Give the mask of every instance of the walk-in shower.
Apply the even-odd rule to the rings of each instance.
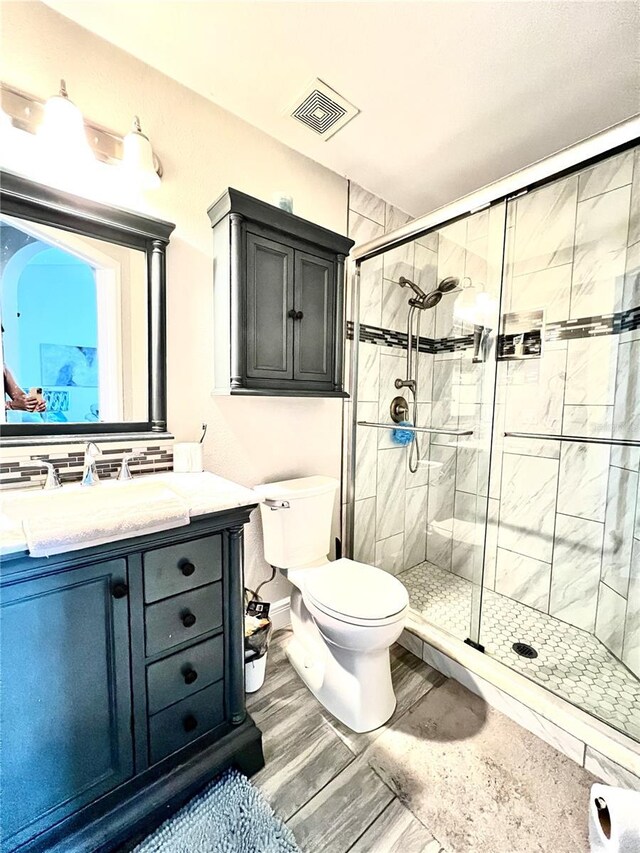
[[[633,739],[640,741],[640,226],[640,148],[624,141],[616,150],[592,158],[570,171],[566,159],[545,174],[541,167],[483,197],[457,204],[358,251],[353,316],[352,419],[348,546],[352,556],[399,575],[409,591],[415,624],[431,625],[467,643]],[[406,391],[408,403],[395,411],[415,437],[406,447],[394,443],[390,404]]]

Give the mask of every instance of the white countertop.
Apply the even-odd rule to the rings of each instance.
[[[130,481],[122,482],[112,479],[104,479],[91,488],[83,487],[78,483],[68,484],[57,490],[28,489],[9,489],[0,491],[0,556],[29,551],[22,523],[22,517],[35,511],[46,513],[47,506],[55,507],[57,500],[73,493],[90,491],[92,503],[103,496],[108,503],[117,502],[118,490],[126,490],[132,487],[157,484],[169,489],[187,505],[190,518],[258,503],[260,499],[253,491],[209,472],[195,473],[181,473],[166,472],[135,477]],[[118,535],[114,533],[113,541],[119,539]]]

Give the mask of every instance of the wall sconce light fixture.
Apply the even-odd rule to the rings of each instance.
[[[49,161],[67,165],[75,170],[96,161],[121,167],[127,176],[127,181],[147,189],[159,186],[162,169],[159,159],[153,152],[149,139],[141,130],[139,120],[135,117],[133,130],[124,137],[117,133],[84,119],[80,110],[68,97],[64,80],[62,80],[59,94],[45,101],[0,82],[0,108],[9,120],[0,115],[0,132],[9,135],[13,130],[26,131],[37,139],[37,146]]]

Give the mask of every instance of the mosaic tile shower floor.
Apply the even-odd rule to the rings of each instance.
[[[640,741],[640,681],[603,646],[593,635],[485,588],[484,592],[481,637],[486,653],[635,739]],[[425,619],[462,640],[469,636],[469,618],[471,611],[472,583],[430,563],[424,562],[398,575],[409,591],[411,606]],[[538,653],[538,658],[528,659],[517,654],[511,647],[517,642],[529,643]]]

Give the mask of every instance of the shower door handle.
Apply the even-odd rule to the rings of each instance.
[[[592,436],[581,436],[531,433],[525,432],[510,432],[504,432],[504,437],[538,440],[544,440],[572,442],[576,443],[606,445],[628,447],[640,447],[640,440],[609,438],[604,438]]]
[[[473,430],[464,430],[447,428],[423,427],[416,427],[407,425],[400,427],[400,429],[416,433],[443,434],[457,436],[468,436],[473,435]],[[362,421],[357,421],[357,425],[381,429],[394,429],[399,427],[396,423],[381,423]]]

